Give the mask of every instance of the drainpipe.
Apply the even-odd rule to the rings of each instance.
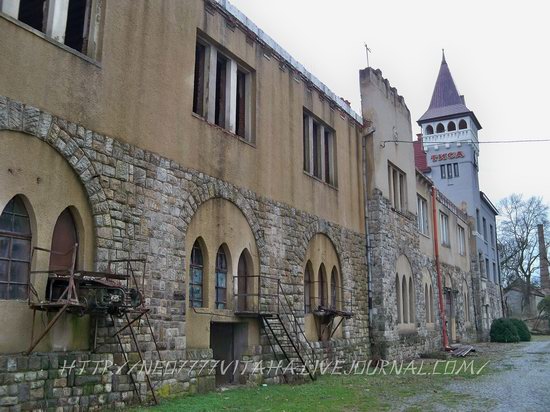
[[[432,186],[432,204],[434,248],[437,278],[437,282],[439,295],[438,304],[439,302],[440,319],[442,320],[442,330],[443,346],[444,350],[449,350],[449,344],[447,330],[445,309],[443,299],[443,290],[442,277],[439,256],[438,224],[437,221],[437,197],[436,199],[437,190],[435,186]]]

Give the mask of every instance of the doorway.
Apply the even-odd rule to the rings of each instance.
[[[213,352],[213,359],[220,362],[216,368],[216,376],[215,381],[217,386],[241,383],[244,377],[241,377],[239,361],[242,357],[247,347],[248,337],[248,329],[246,323],[238,323],[212,322],[210,326],[210,346]]]

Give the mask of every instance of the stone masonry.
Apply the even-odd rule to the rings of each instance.
[[[293,283],[292,300],[303,316],[303,261],[309,241],[317,233],[324,233],[332,240],[340,258],[343,286],[355,290],[353,318],[345,322],[343,339],[315,344],[317,352],[327,360],[338,356],[350,360],[357,357],[364,359],[368,353],[365,242],[364,236],[282,203],[276,202],[197,171],[188,169],[168,159],[93,131],[22,103],[0,96],[0,130],[20,131],[41,140],[55,149],[65,158],[79,178],[88,195],[95,225],[96,245],[96,270],[105,270],[109,259],[147,257],[147,271],[145,281],[146,299],[163,360],[176,361],[183,359],[212,359],[212,350],[188,350],[186,341],[185,302],[186,291],[185,232],[196,210],[210,198],[222,198],[232,202],[242,211],[252,229],[259,253],[260,275],[281,277]],[[106,374],[99,377],[62,377],[61,359],[75,357],[120,361],[117,343],[106,338],[113,325],[103,321],[104,328],[99,330],[100,353],[35,354],[30,357],[5,355],[0,356],[0,405],[27,409],[59,406],[67,410],[78,404],[88,409],[104,405],[114,406],[137,401],[125,375]],[[184,369],[181,374],[164,380],[158,388],[161,394],[208,389],[213,386],[213,376],[187,374]],[[141,337],[147,358],[154,359],[152,342]],[[268,348],[252,348],[251,357],[270,356]],[[22,385],[27,390],[15,391],[13,384]],[[140,379],[141,393],[145,393],[145,384]]]

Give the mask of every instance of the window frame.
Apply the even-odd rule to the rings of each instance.
[[[338,186],[336,133],[333,128],[313,114],[304,107],[302,119],[303,124],[302,131],[303,169],[304,173],[313,178],[335,188]]]
[[[249,67],[237,57],[200,32],[196,33],[195,51],[200,46],[205,47],[204,61],[197,61],[197,53],[195,52],[193,87],[193,98],[192,113],[211,124],[221,128],[243,141],[255,145],[255,131],[254,122],[256,109],[254,105],[255,81],[255,71]],[[220,78],[222,73],[219,65],[223,60],[223,83]],[[201,105],[197,104],[197,100],[201,100]],[[202,65],[197,70],[197,64]]]
[[[417,227],[420,233],[426,236],[429,236],[429,221],[428,206],[428,202],[425,198],[418,194],[417,195]]]
[[[459,224],[457,224],[458,251],[461,256],[465,256],[466,254],[466,231],[464,227],[463,227]]]
[[[203,248],[200,243],[198,239],[193,243],[190,260],[189,283],[189,304],[191,308],[204,308],[206,304],[205,299],[204,287],[205,281],[205,254]],[[201,270],[201,283],[194,283],[194,270]],[[200,263],[194,262],[195,252],[197,249],[200,253]],[[200,298],[195,296],[194,287],[200,288]],[[198,305],[195,305],[195,302],[198,302]]]
[[[215,283],[215,308],[221,310],[228,309],[227,289],[228,279],[228,261],[227,254],[222,245],[218,250],[216,256],[216,268],[215,272],[216,276]],[[220,286],[219,277],[221,275],[225,276],[224,286]],[[220,264],[220,262],[222,255],[225,265],[225,267]],[[220,290],[224,300],[219,300],[220,294]]]
[[[6,280],[1,280],[0,284],[2,288],[5,284],[5,298],[0,298],[0,300],[28,300],[28,286],[31,266],[32,234],[31,217],[23,199],[19,196],[14,196],[5,206],[0,215],[4,220],[6,215],[11,215],[11,227],[13,229],[15,221],[15,217],[23,218],[26,222],[28,229],[28,233],[14,231],[14,230],[0,230],[0,239],[4,238],[8,240],[7,245],[7,256],[0,256],[0,262],[5,262],[7,270],[6,275]],[[28,244],[27,255],[26,259],[13,257],[13,246],[14,240],[22,241]],[[24,282],[18,281],[11,281],[11,277],[12,263],[22,264],[23,267],[26,267],[26,273],[22,276],[26,279]],[[16,296],[10,296],[11,285],[21,287],[25,286],[25,292]],[[15,208],[18,201],[26,214],[15,213]],[[11,206],[11,211],[6,210]]]
[[[442,211],[439,211],[440,231],[440,237],[441,237],[440,241],[441,245],[447,247],[451,248],[450,237],[449,216]]]
[[[404,213],[408,209],[407,196],[408,192],[407,187],[407,174],[388,160],[388,189],[390,204],[394,210]]]

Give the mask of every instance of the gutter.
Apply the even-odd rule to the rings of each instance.
[[[438,292],[439,296],[438,301],[439,304],[440,318],[442,322],[442,331],[443,347],[445,351],[450,350],[447,329],[445,309],[443,298],[443,289],[441,268],[439,256],[438,224],[437,223],[437,190],[435,186],[432,186],[432,205],[433,227],[434,250],[436,267]]]

